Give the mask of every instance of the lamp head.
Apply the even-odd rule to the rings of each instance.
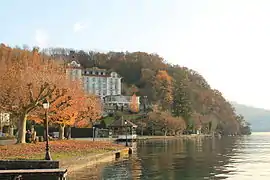
[[[45,99],[42,104],[43,104],[43,108],[45,109],[49,109],[49,101],[48,103],[47,99]]]

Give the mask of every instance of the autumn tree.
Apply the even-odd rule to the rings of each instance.
[[[169,76],[167,72],[163,70],[159,70],[161,71],[158,71],[155,77],[154,84],[154,92],[157,100],[162,110],[170,110],[173,100],[173,89],[172,78],[173,77]]]
[[[169,132],[174,135],[179,133],[176,132],[182,132],[186,127],[185,121],[180,117],[173,117],[169,112],[159,111],[154,111],[156,112],[151,112],[148,114],[149,118],[149,121],[155,122],[155,124],[157,124],[160,129],[164,134],[165,137]]]
[[[185,120],[181,117],[172,117],[170,123],[168,124],[169,126],[170,132],[171,130],[172,135],[178,135],[183,133],[183,132],[186,128],[186,124]]]
[[[136,113],[139,111],[139,104],[138,103],[136,94],[134,93],[131,98],[130,107],[129,108],[131,112]]]
[[[59,139],[64,139],[64,130],[66,126],[72,126],[76,123],[76,119],[78,119],[78,116],[80,111],[85,104],[86,96],[81,87],[82,87],[80,83],[75,81],[70,81],[69,84],[68,88],[64,89],[60,92],[59,90],[56,91],[47,99],[51,102],[50,107],[48,110],[48,115],[50,123],[59,125]],[[44,111],[42,108],[38,108],[36,111],[30,114],[29,119],[32,120],[36,121],[38,123],[43,123],[44,115]]]
[[[1,68],[0,75],[0,106],[4,111],[9,112],[18,117],[18,143],[25,143],[26,122],[28,115],[42,105],[43,100],[50,97],[55,91],[65,88],[66,84],[66,78],[63,69],[48,58],[40,55],[35,48],[32,52],[22,50],[14,49],[1,45],[0,50],[0,54],[1,64],[5,64],[5,68]],[[60,97],[56,97],[54,100]]]
[[[93,123],[102,117],[102,110],[101,101],[97,96],[93,95],[88,95],[85,100],[83,105],[80,109],[78,117],[76,120],[75,126],[80,127],[86,127],[93,126]]]

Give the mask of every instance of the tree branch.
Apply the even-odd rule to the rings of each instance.
[[[33,103],[34,101],[34,97],[32,89],[32,83],[28,83],[30,84],[27,84],[29,92],[29,95],[30,103]]]

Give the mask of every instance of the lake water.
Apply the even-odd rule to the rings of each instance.
[[[181,139],[141,141],[136,144],[137,150],[132,156],[123,160],[103,166],[88,168],[76,173],[71,179],[85,180],[88,179],[123,180],[132,180],[136,179],[149,180],[202,180],[209,179],[217,180],[221,179],[246,180],[266,180],[270,179],[270,133],[254,133],[254,135],[242,137],[231,137],[211,139],[185,140]]]

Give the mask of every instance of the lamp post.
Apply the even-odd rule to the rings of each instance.
[[[124,121],[126,128],[126,147],[128,147],[128,139],[127,135],[128,137],[127,125],[127,121],[125,119],[125,123]]]
[[[48,129],[48,116],[49,102],[45,99],[43,102],[43,107],[45,110],[45,131],[46,145],[46,149],[45,160],[52,160],[49,150],[49,141],[48,132],[49,134]]]
[[[143,99],[143,103],[144,113],[146,113],[146,106],[147,96],[144,96]]]
[[[93,126],[92,128],[93,132],[92,136],[93,134],[93,141],[95,141],[95,127]]]

